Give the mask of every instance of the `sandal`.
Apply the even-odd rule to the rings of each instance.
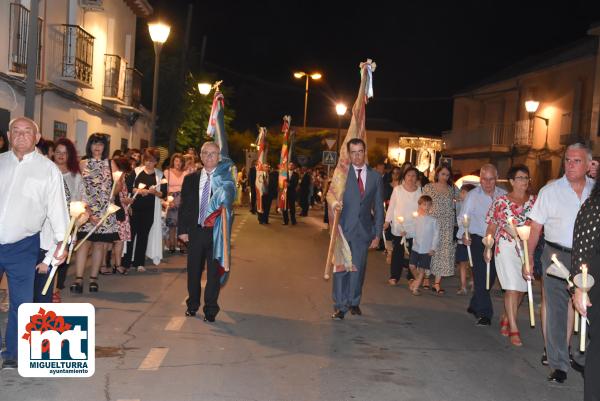
[[[115,273],[115,269],[108,266],[102,266],[100,269],[100,274],[105,275],[111,275]]]
[[[396,286],[398,282],[398,280],[391,278],[388,281],[389,285],[392,286]]]
[[[503,318],[500,322],[500,334],[505,337],[507,337],[510,335],[509,330],[509,323],[507,318]]]
[[[427,278],[423,280],[423,289],[428,290],[430,289],[430,283],[428,278]]]
[[[83,277],[78,276],[75,278],[75,282],[71,284],[70,288],[70,292],[72,293],[76,293],[81,294],[83,291],[82,283],[83,281]]]
[[[456,295],[459,295],[464,296],[468,294],[468,293],[466,288],[463,288],[459,289],[456,293]]]
[[[441,288],[439,283],[436,283],[438,284],[434,284],[431,288],[431,291],[436,293],[436,295],[440,296],[445,294],[445,290]]]
[[[114,270],[120,274],[123,275],[128,275],[128,268],[126,268],[122,266],[116,266],[115,264]]]
[[[509,335],[511,344],[512,344],[515,346],[520,347],[523,345],[520,338],[520,334],[519,331],[515,331],[517,332],[510,332]]]
[[[99,288],[97,281],[98,276],[94,277],[90,276],[89,290],[90,294],[92,292],[98,292]]]
[[[421,291],[417,288],[411,290],[411,294],[414,296],[419,296],[421,295]]]

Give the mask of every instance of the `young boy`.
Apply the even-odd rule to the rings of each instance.
[[[415,277],[415,279],[409,288],[413,295],[421,295],[419,288],[424,277],[425,271],[430,268],[432,254],[434,254],[439,242],[439,227],[436,219],[429,215],[432,204],[432,197],[423,194],[418,201],[418,206],[417,215],[415,219],[415,235],[413,238],[413,244],[409,260],[409,267]]]
[[[460,288],[457,292],[457,295],[467,295],[467,273],[469,269],[468,254],[466,246],[462,244],[462,240],[458,239],[458,243],[456,248],[455,259],[457,264],[460,277]],[[463,184],[460,190],[459,197],[456,207],[456,212],[458,216],[462,215],[461,209],[468,192],[476,187],[472,184]],[[470,287],[473,292],[473,279],[471,273]]]

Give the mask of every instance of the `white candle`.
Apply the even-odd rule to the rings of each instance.
[[[582,307],[584,311],[587,309],[587,293],[588,269],[586,264],[581,265],[582,277],[582,287],[581,289],[583,293],[582,296]],[[587,317],[582,316],[580,323],[581,324],[580,331],[580,352],[585,352],[587,336]]]

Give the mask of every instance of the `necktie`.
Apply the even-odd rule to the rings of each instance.
[[[208,208],[210,189],[211,184],[210,179],[211,173],[207,173],[207,180],[203,188],[201,196],[199,212],[199,224],[204,226],[204,221],[206,217],[206,212]]]
[[[362,169],[357,169],[358,177],[358,186],[361,197],[364,197],[365,190],[361,175]]]

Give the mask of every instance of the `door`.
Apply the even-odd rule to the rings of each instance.
[[[88,136],[88,125],[86,121],[80,120],[76,120],[76,132],[75,143],[78,155],[82,158],[86,153],[86,147]]]

